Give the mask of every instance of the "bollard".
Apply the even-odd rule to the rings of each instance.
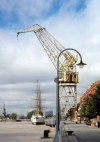
[[[50,130],[44,130],[44,136],[42,137],[47,138],[48,138],[48,136],[50,132]]]
[[[68,130],[70,131],[67,131],[68,135],[73,135],[71,134],[75,131]]]

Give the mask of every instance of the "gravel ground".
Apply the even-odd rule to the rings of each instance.
[[[32,125],[31,122],[27,122],[28,121],[24,122],[0,122],[0,142],[41,142],[39,141],[44,142],[52,142],[54,138],[55,132],[55,128],[51,128],[47,126],[43,125]],[[51,131],[49,135],[50,138],[43,138],[44,132],[44,130],[49,130]]]

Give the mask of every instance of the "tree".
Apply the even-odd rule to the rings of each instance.
[[[19,119],[26,119],[26,116],[22,115],[21,116],[20,114]]]
[[[33,111],[31,111],[27,113],[27,118],[30,119],[33,114]]]
[[[29,112],[28,111],[27,118],[30,119],[32,115],[37,115],[37,110],[34,110]],[[43,113],[41,112],[38,114],[43,115]]]
[[[93,101],[92,98],[93,97],[90,97],[86,98],[86,99],[82,106],[81,107],[81,116],[84,116],[89,118],[89,119],[96,116],[95,115],[93,112],[95,112],[95,108],[92,101]],[[91,94],[91,96],[92,96],[92,95]]]
[[[12,113],[11,116],[12,120],[16,120],[17,118],[17,114],[16,113]]]
[[[5,109],[5,104],[3,104],[3,113],[2,111],[4,118],[7,118],[6,107]]]
[[[89,97],[86,98],[84,102],[81,106],[81,116],[88,117],[89,119],[98,116],[96,115],[100,115],[100,85],[98,85],[94,94],[90,94]]]
[[[95,109],[96,115],[100,115],[100,85],[98,85],[96,91],[94,95],[92,95],[93,101],[94,106],[95,104]]]

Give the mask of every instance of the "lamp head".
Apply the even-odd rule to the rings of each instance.
[[[80,62],[81,63],[76,64],[81,68],[82,68],[86,65],[88,64],[83,63],[82,59]]]

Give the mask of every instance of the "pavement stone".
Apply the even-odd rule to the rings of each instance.
[[[76,136],[74,135],[70,136],[68,136],[68,141],[71,142],[78,142],[78,140]]]

